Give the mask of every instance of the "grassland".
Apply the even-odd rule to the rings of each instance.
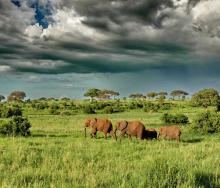
[[[220,134],[216,134],[203,136],[190,131],[189,125],[181,126],[183,132],[182,136],[182,140],[179,144],[174,141],[139,141],[133,138],[132,142],[125,138],[122,142],[112,140],[109,138],[105,140],[102,134],[98,134],[98,139],[83,138],[83,123],[85,118],[93,116],[106,117],[112,120],[113,124],[117,121],[123,119],[131,120],[136,119],[142,121],[146,127],[159,127],[163,124],[160,119],[162,113],[148,113],[141,111],[133,111],[115,114],[87,115],[82,114],[70,116],[52,115],[27,115],[32,125],[31,131],[33,136],[27,138],[17,137],[0,137],[0,186],[3,187],[103,187],[150,187],[154,188],[161,187],[220,187]],[[203,110],[198,108],[181,108],[178,112],[184,113],[192,120],[196,113]],[[176,112],[175,108],[172,112]]]

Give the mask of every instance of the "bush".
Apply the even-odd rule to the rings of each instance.
[[[0,134],[8,136],[26,136],[30,135],[30,131],[31,125],[28,120],[27,118],[19,116],[14,116],[10,121],[6,121],[1,123],[0,126]]]
[[[208,111],[197,115],[195,119],[193,120],[192,129],[203,134],[210,133],[220,132],[220,117],[219,113],[215,112],[210,112]]]
[[[129,109],[140,109],[144,107],[144,105],[142,101],[132,101],[128,106]]]
[[[93,107],[89,105],[85,105],[84,107],[83,105],[82,111],[83,109],[83,113],[88,114],[95,114],[95,112],[93,108],[91,108]]]
[[[0,117],[4,118],[8,118],[14,116],[22,116],[22,109],[18,106],[15,106],[11,107],[2,107],[0,111]]]
[[[157,112],[159,109],[160,108],[158,104],[156,104],[148,102],[149,103],[145,103],[144,107],[144,111],[147,112],[154,111],[152,112]]]
[[[210,88],[206,89],[204,89],[199,91],[192,96],[191,102],[193,106],[201,106],[207,108],[209,106],[217,106],[219,102],[220,98],[218,91],[214,89]]]
[[[162,118],[161,118],[163,122],[168,123],[183,124],[187,124],[189,121],[188,117],[182,114],[178,114],[174,115],[166,113],[164,114],[163,114]]]
[[[110,114],[114,113],[114,111],[112,107],[110,106],[108,106],[104,108],[103,113]]]
[[[50,109],[49,112],[50,114],[55,115],[60,115],[60,111],[59,111],[56,109]]]

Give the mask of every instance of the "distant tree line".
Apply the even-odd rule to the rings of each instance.
[[[133,93],[129,95],[129,98],[138,99],[145,99],[147,98],[152,100],[156,98],[157,97],[159,99],[166,99],[166,98],[168,95],[168,93],[164,91],[158,92],[158,93],[154,91],[150,91],[152,92],[149,92],[145,95],[141,93]],[[186,96],[189,95],[186,91],[182,90],[174,90],[170,93],[170,97],[171,96],[173,100],[177,98],[180,99],[185,99]]]

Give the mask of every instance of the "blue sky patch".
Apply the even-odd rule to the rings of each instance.
[[[38,0],[33,1],[29,0],[28,2],[28,6],[34,9],[35,9],[35,17],[36,23],[39,23],[43,28],[47,28],[49,24],[49,16],[53,15],[52,14],[52,7],[50,1],[47,1],[46,5],[42,6],[42,4],[41,6]],[[11,1],[15,6],[20,7],[21,7],[21,0],[11,0]]]

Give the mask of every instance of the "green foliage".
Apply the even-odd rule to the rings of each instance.
[[[106,106],[103,110],[103,112],[107,114],[111,114],[114,113],[114,110],[112,106]]]
[[[18,106],[12,106],[6,107],[8,106],[2,106],[0,109],[0,117],[3,118],[8,118],[14,116],[22,116],[22,109]]]
[[[148,102],[149,103],[145,103],[144,107],[144,111],[147,112],[157,112],[160,108],[159,104],[156,104]]]
[[[83,113],[88,114],[95,114],[96,113],[94,109],[91,105],[86,105],[82,107]]]
[[[0,133],[1,135],[12,136],[26,136],[30,135],[30,129],[31,125],[28,120],[27,118],[19,116],[14,116],[11,120],[8,121],[4,121],[4,122],[0,124]]]
[[[214,89],[210,88],[208,89],[204,89],[199,91],[192,96],[191,102],[193,106],[201,106],[207,108],[209,106],[217,106],[218,102],[219,104],[219,99],[220,99],[218,91]]]
[[[158,112],[160,110],[169,110],[171,108],[171,104],[169,103],[160,103],[160,100],[158,105],[158,103],[156,103],[146,102],[144,105],[144,111],[147,112]]]
[[[162,117],[161,116],[161,120],[165,123],[170,124],[170,123],[175,124],[187,124],[189,121],[188,117],[183,114],[175,114],[175,115],[167,113],[164,113]]]
[[[59,115],[60,113],[60,111],[56,109],[50,109],[49,112],[50,114],[55,115]]]
[[[173,98],[174,99],[176,97],[180,97],[178,98],[182,97],[182,99],[185,99],[185,96],[189,94],[188,93],[182,90],[173,90],[170,94]]]
[[[152,99],[157,96],[157,93],[153,91],[148,93],[147,92],[147,97],[152,98]]]
[[[210,133],[220,132],[220,114],[216,112],[213,112],[207,111],[197,115],[196,116],[194,120],[192,125],[192,129],[197,132],[199,132],[203,134]]]

